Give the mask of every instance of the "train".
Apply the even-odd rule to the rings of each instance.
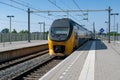
[[[67,56],[69,55],[76,49],[81,45],[87,41],[93,38],[92,32],[85,28],[81,25],[80,25],[71,19],[69,18],[60,18],[62,19],[58,19],[54,20],[50,28],[48,36],[48,40],[49,54],[55,56]]]

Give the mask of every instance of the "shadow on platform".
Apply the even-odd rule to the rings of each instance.
[[[104,42],[99,39],[97,39],[96,42],[96,49],[94,50],[100,50],[107,49],[107,46],[103,43]]]
[[[107,49],[107,47],[100,39],[96,39],[96,40],[91,40],[88,42],[84,44],[78,49],[76,50],[79,51],[86,50],[90,50],[90,48],[92,44],[90,44],[94,41],[96,42],[95,49],[93,50],[100,50]]]

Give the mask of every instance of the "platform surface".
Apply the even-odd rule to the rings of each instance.
[[[90,41],[85,44],[80,48],[76,51],[72,53],[72,54],[59,64],[55,67],[52,69],[42,77],[38,80],[120,80],[120,44],[118,43],[112,43],[108,44],[106,41],[96,40],[94,41]]]
[[[1,43],[0,44],[0,52],[5,51],[17,49],[27,47],[40,45],[49,43],[46,41],[48,40],[31,40],[31,42],[23,41],[10,42],[12,43],[10,44],[9,42]]]

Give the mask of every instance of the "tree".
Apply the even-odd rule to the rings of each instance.
[[[110,35],[113,36],[118,33],[116,32],[112,31],[114,32],[110,32]]]
[[[44,34],[48,34],[49,32],[50,31],[46,31],[45,33],[44,31]]]
[[[25,30],[24,33],[28,33],[28,30]]]
[[[13,33],[17,33],[17,32],[14,28],[12,32]]]
[[[7,28],[3,29],[5,30],[5,33],[9,33],[9,29]]]
[[[20,30],[22,31],[18,32],[23,34],[24,33],[28,33],[28,31],[26,30]]]

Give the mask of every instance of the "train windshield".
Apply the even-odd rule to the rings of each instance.
[[[67,37],[69,33],[69,28],[67,27],[52,27],[50,31],[51,34],[50,35],[53,40],[63,40],[67,39]]]

